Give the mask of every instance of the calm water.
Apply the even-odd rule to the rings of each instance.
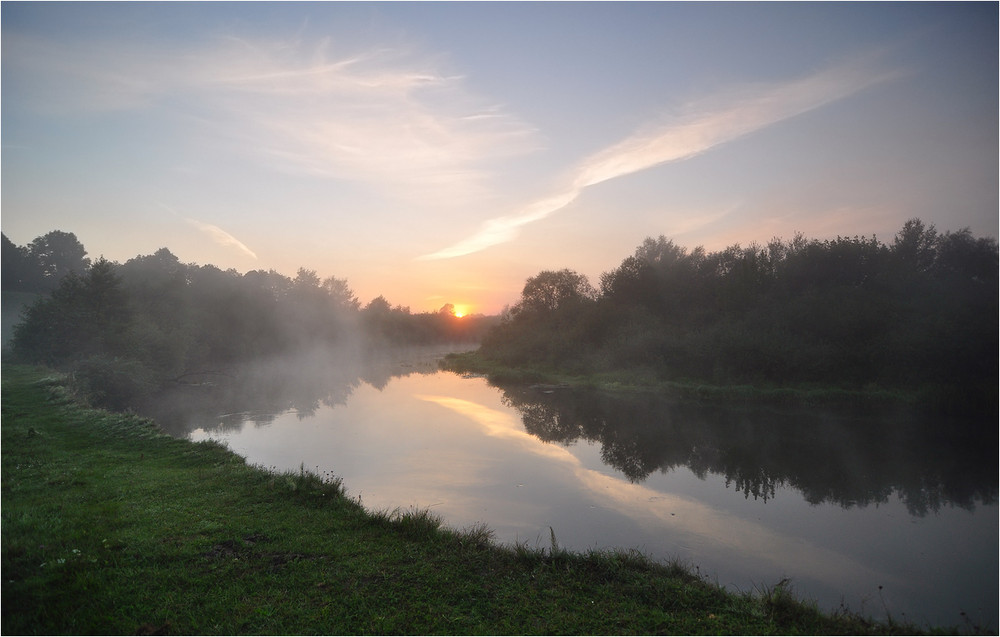
[[[549,547],[551,527],[561,547],[577,549],[633,547],[657,559],[680,558],[725,586],[742,591],[773,586],[787,577],[796,593],[831,611],[843,604],[864,614],[938,625],[964,625],[963,611],[975,622],[996,628],[998,608],[997,442],[994,422],[980,436],[958,435],[963,423],[927,423],[906,414],[830,414],[716,409],[672,403],[656,397],[616,397],[596,393],[522,388],[501,390],[481,379],[434,371],[434,356],[425,351],[382,357],[360,366],[335,365],[319,356],[309,363],[296,361],[211,388],[193,388],[182,391],[184,408],[160,409],[155,416],[175,435],[222,441],[252,463],[283,470],[309,469],[342,477],[349,493],[370,509],[429,508],[455,529],[485,521],[500,542]]]

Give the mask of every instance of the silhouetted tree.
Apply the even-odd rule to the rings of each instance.
[[[350,288],[346,279],[340,279],[332,276],[323,280],[322,287],[330,299],[332,305],[335,309],[353,312],[358,310],[360,306],[358,299]]]
[[[909,219],[896,235],[892,248],[894,256],[907,265],[912,272],[923,272],[931,268],[934,264],[938,235],[933,225],[927,227],[920,219]]]
[[[571,292],[579,277],[570,271],[544,272],[529,280],[521,300],[483,340],[480,354],[501,364],[587,373],[612,371],[654,379],[695,379],[723,383],[815,383],[851,387],[907,387],[954,409],[960,403],[989,405],[997,394],[998,253],[995,239],[975,239],[968,230],[943,234],[917,220],[909,220],[889,248],[874,237],[840,237],[827,241],[808,240],[800,234],[787,242],[772,238],[766,247],[734,245],[710,254],[699,248],[690,253],[665,238],[647,239],[618,268],[602,274],[600,296],[592,303],[588,291]]]
[[[33,240],[28,246],[29,255],[32,261],[37,264],[39,279],[37,284],[41,290],[50,290],[55,288],[63,277],[70,273],[82,274],[87,271],[90,261],[86,256],[86,250],[74,234],[60,231],[53,231]]]
[[[550,312],[569,306],[576,306],[583,302],[595,300],[596,292],[585,276],[567,269],[558,271],[544,271],[533,277],[528,279],[522,291],[521,299],[516,307],[515,312],[543,313]]]
[[[9,291],[34,291],[32,284],[33,279],[37,280],[38,265],[31,258],[27,248],[15,245],[4,233],[2,237],[2,267],[2,289]]]
[[[114,272],[114,265],[101,257],[83,277],[73,272],[64,276],[50,296],[41,298],[28,308],[23,322],[14,327],[14,351],[19,357],[54,365],[61,365],[74,362],[96,354],[127,355],[127,332],[130,316],[127,295],[122,288],[120,279]]]

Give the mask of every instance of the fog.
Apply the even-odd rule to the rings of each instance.
[[[475,346],[465,343],[419,346],[374,346],[359,340],[336,346],[323,346],[292,354],[288,353],[253,362],[225,372],[193,374],[143,403],[140,409],[143,414],[153,418],[167,433],[184,438],[192,429],[210,424],[216,429],[238,428],[248,421],[258,426],[270,423],[279,415],[292,412],[301,420],[313,416],[321,406],[332,407],[345,405],[355,390],[363,384],[381,391],[392,378],[418,374],[433,374],[439,371],[438,362],[445,354],[472,350]]]
[[[983,557],[996,563],[996,470],[997,243],[962,232],[941,234],[913,219],[890,246],[860,237],[823,242],[795,239],[710,253],[649,237],[596,287],[573,270],[544,271],[526,281],[521,297],[499,317],[460,315],[449,302],[434,312],[415,313],[380,296],[363,304],[344,280],[300,268],[294,278],[270,270],[245,272],[180,262],[167,248],[120,263],[89,259],[72,234],[53,232],[26,248],[4,244],[5,330],[10,292],[36,298],[14,330],[10,358],[65,371],[80,396],[94,405],[145,414],[175,437],[222,439],[251,463],[274,468],[321,467],[384,507],[439,506],[448,524],[485,522],[515,535],[547,527],[556,510],[569,547],[630,546],[654,541],[668,558],[672,546],[707,565],[740,560],[740,582],[792,568],[826,598],[882,585],[864,567],[849,578],[811,571],[806,564],[835,564],[840,550],[862,565],[876,543],[892,554],[891,582],[904,583],[913,564],[930,573],[948,569],[953,600],[939,605],[945,619],[964,598],[980,598],[967,587],[969,573],[982,580]],[[437,370],[445,353],[472,350],[484,361],[520,372],[542,369],[635,386],[669,387],[672,391],[614,392],[500,385]],[[812,555],[809,544],[824,541],[838,546],[818,550],[825,558],[788,566],[787,542]],[[740,532],[769,537],[767,555],[741,554]],[[931,582],[912,594],[910,608],[920,608],[941,593]],[[951,546],[928,559],[927,548],[952,531],[963,535]],[[904,533],[911,545],[885,546]],[[677,512],[699,512],[695,519],[675,520]],[[912,528],[918,521],[937,530],[929,534]],[[865,519],[865,531],[852,530],[858,515]]]
[[[852,610],[943,624],[960,622],[959,610],[995,617],[996,499],[996,429],[903,408],[850,409],[721,405],[671,399],[657,393],[615,393],[541,385],[493,385],[481,378],[434,370],[432,350],[396,350],[355,371],[288,359],[258,376],[251,409],[236,413],[206,404],[172,414],[183,426],[174,433],[196,440],[218,440],[256,465],[279,471],[306,469],[341,478],[351,497],[374,510],[415,507],[428,510],[454,529],[485,523],[503,543],[547,541],[552,526],[562,547],[583,551],[596,548],[636,548],[659,559],[681,558],[727,586],[743,589],[789,577],[796,592],[832,611],[845,601]],[[882,586],[886,604],[874,603]],[[281,383],[292,393],[279,395]]]
[[[795,489],[810,503],[836,504],[845,508],[876,506],[897,497],[913,516],[926,516],[950,505],[974,511],[977,505],[996,505],[997,429],[966,415],[950,418],[902,406],[822,408],[725,406],[673,399],[657,393],[617,394],[586,389],[540,389],[523,385],[497,385],[503,404],[515,410],[526,432],[544,442],[569,446],[585,441],[599,445],[601,460],[632,482],[641,483],[653,475],[684,466],[700,477],[715,475],[724,478],[726,486],[753,500],[769,501],[783,488]],[[207,375],[176,386],[146,404],[143,410],[171,434],[183,438],[196,428],[215,435],[273,423],[278,416],[291,413],[301,420],[313,418],[321,408],[344,407],[363,384],[381,392],[395,378],[439,373],[438,360],[447,353],[469,349],[462,344],[447,346],[319,349],[257,362],[225,375]]]

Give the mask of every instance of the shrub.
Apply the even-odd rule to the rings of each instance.
[[[127,410],[136,408],[158,388],[153,372],[137,361],[97,354],[85,359],[77,364],[72,374],[73,385],[76,392],[83,396],[93,405],[114,410]]]

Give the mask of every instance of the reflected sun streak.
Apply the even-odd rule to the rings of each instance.
[[[526,451],[565,463],[582,487],[604,505],[647,527],[661,530],[666,526],[681,539],[686,536],[701,544],[707,541],[715,545],[714,552],[732,551],[745,555],[752,555],[779,568],[794,566],[799,573],[824,572],[845,584],[861,580],[887,582],[897,579],[884,572],[878,572],[837,552],[782,534],[755,522],[678,495],[659,491],[585,467],[581,461],[567,449],[541,440],[525,431],[517,416],[467,400],[444,396],[419,395],[415,398],[436,404],[463,415],[479,425],[487,435],[513,442]]]

